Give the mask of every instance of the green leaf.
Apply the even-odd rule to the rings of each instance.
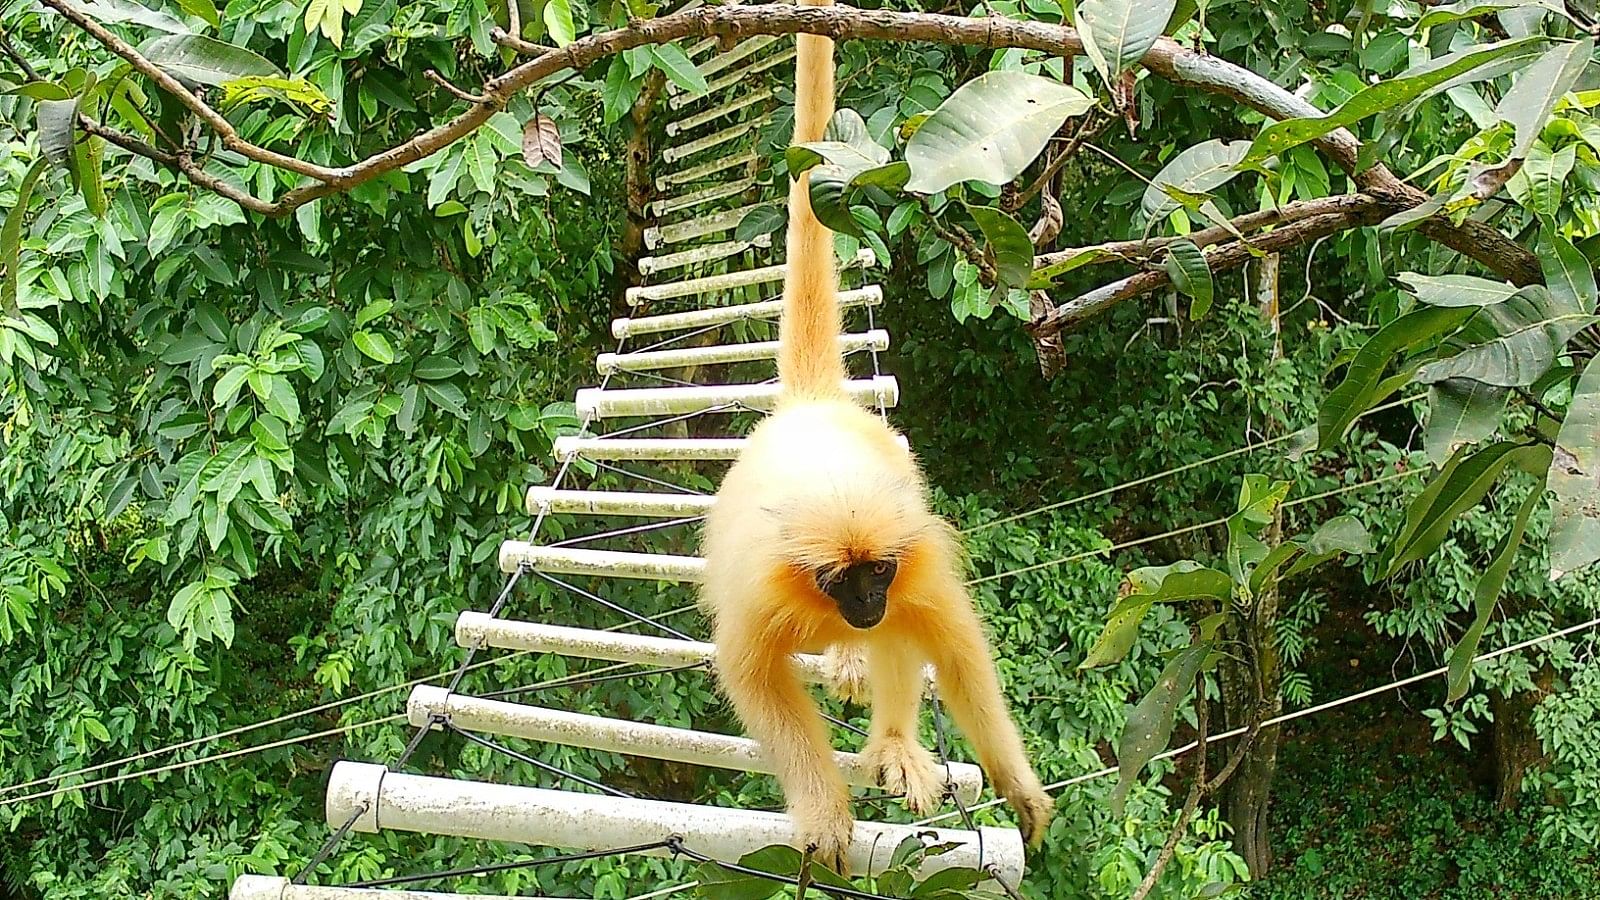
[[[488,308],[480,306],[468,311],[468,335],[473,345],[479,353],[487,356],[494,351],[497,335],[497,328],[494,316]]]
[[[1373,115],[1415,100],[1424,93],[1470,71],[1543,39],[1530,37],[1506,40],[1486,45],[1475,45],[1415,67],[1392,79],[1364,88],[1327,115],[1284,120],[1268,126],[1256,138],[1240,161],[1242,167],[1258,167],[1267,159]]]
[[[691,95],[701,94],[708,90],[708,85],[704,76],[688,57],[682,49],[672,44],[649,45],[649,52],[653,61],[672,81]]]
[[[1586,256],[1565,238],[1547,229],[1545,236],[1545,246],[1540,248],[1539,257],[1546,284],[1551,292],[1566,305],[1582,310],[1594,310],[1597,302],[1597,287],[1594,272]]]
[[[449,357],[438,355],[432,355],[417,361],[412,373],[418,378],[426,380],[440,380],[449,378],[463,371],[460,363]]]
[[[220,28],[221,20],[213,0],[177,0],[179,7],[185,12],[205,21],[214,28]]]
[[[1362,523],[1352,515],[1341,515],[1330,519],[1309,536],[1298,541],[1303,547],[1304,555],[1286,570],[1280,580],[1284,580],[1315,567],[1339,555],[1346,554],[1362,555],[1373,552],[1375,548],[1370,534]]]
[[[825,162],[854,173],[882,165],[888,158],[888,151],[873,143],[853,144],[837,141],[819,141],[795,145],[786,149],[785,156],[791,175],[795,176],[804,171]]]
[[[354,344],[361,353],[380,364],[387,365],[393,362],[395,358],[394,351],[388,339],[383,333],[362,330],[354,333],[353,338]]]
[[[1549,368],[1570,338],[1596,318],[1567,300],[1559,298],[1543,285],[1530,285],[1520,289],[1504,302],[1481,309],[1456,338],[1470,345],[1460,353],[1422,366],[1417,373],[1418,382],[1431,383],[1461,377],[1503,387],[1519,387],[1531,384]]]
[[[1469,685],[1475,655],[1483,633],[1493,612],[1525,533],[1529,517],[1542,498],[1542,490],[1532,490],[1521,505],[1510,530],[1502,540],[1474,589],[1474,620],[1450,654],[1447,678],[1447,702],[1454,703],[1464,695]]]
[[[1080,0],[1076,5],[1076,23],[1087,56],[1108,85],[1114,85],[1121,72],[1138,62],[1154,44],[1171,18],[1176,7],[1176,0]]]
[[[1343,440],[1354,421],[1380,399],[1378,388],[1389,361],[1397,354],[1417,346],[1459,326],[1471,315],[1471,310],[1428,307],[1413,311],[1391,322],[1382,328],[1362,345],[1346,369],[1343,380],[1324,400],[1318,412],[1318,450],[1324,450]]]
[[[65,100],[75,96],[72,92],[61,86],[50,82],[42,81],[35,81],[1,91],[0,95],[14,95],[27,97],[36,101]]]
[[[742,242],[750,242],[762,236],[776,232],[786,224],[786,216],[784,211],[775,205],[766,204],[754,208],[741,219],[735,230],[735,239]]]
[[[252,51],[206,36],[191,34],[175,34],[154,39],[142,47],[143,54],[165,72],[181,80],[194,84],[221,86],[234,79],[255,76],[283,78],[283,74],[274,64]]]
[[[547,0],[543,13],[543,19],[551,37],[558,46],[565,46],[576,39],[574,20],[570,0]]]
[[[1113,815],[1119,818],[1123,815],[1124,801],[1138,775],[1156,754],[1166,747],[1174,726],[1179,705],[1191,693],[1197,677],[1213,650],[1211,642],[1205,642],[1184,649],[1166,665],[1152,688],[1128,715],[1118,746],[1117,754],[1119,766],[1118,780],[1110,798]]]
[[[1226,142],[1216,138],[1188,148],[1172,159],[1154,178],[1143,194],[1141,205],[1146,215],[1152,219],[1159,219],[1182,207],[1181,203],[1167,193],[1167,187],[1173,188],[1182,194],[1206,194],[1227,183],[1241,172],[1236,166],[1249,148],[1244,141]]]
[[[0,264],[5,276],[0,282],[0,312],[14,317],[20,314],[17,301],[22,225],[27,214],[29,201],[39,179],[49,164],[48,159],[40,158],[27,170],[18,187],[16,204],[6,213],[5,221],[0,227]]]
[[[1547,52],[1522,72],[1495,108],[1497,120],[1514,125],[1515,137],[1510,159],[1525,159],[1552,112],[1557,102],[1576,83],[1594,52],[1594,39],[1587,38],[1558,45]]]
[[[1204,253],[1192,241],[1180,240],[1168,245],[1164,268],[1175,287],[1193,300],[1190,309],[1190,320],[1198,320],[1204,317],[1212,305],[1214,294],[1213,277]]]
[[[1396,277],[1419,302],[1435,307],[1480,307],[1505,302],[1517,289],[1514,285],[1467,275],[1452,274],[1436,276],[1430,276],[1412,272],[1405,272]]]
[[[381,298],[366,303],[358,312],[354,321],[355,327],[360,328],[386,315],[394,306],[393,300]]]
[[[36,117],[41,149],[50,163],[64,167],[76,177],[74,147],[78,98],[62,100],[40,101],[36,107]]]
[[[1422,492],[1408,505],[1405,524],[1398,538],[1388,545],[1385,577],[1391,577],[1407,563],[1424,558],[1437,548],[1460,513],[1474,506],[1480,501],[1515,455],[1536,448],[1504,440],[1469,453],[1468,447],[1458,451]]]
[[[166,12],[150,8],[132,0],[95,0],[80,6],[82,11],[101,22],[112,24],[133,23],[168,33],[182,35],[191,33],[191,29],[178,18]]]
[[[459,418],[464,419],[468,418],[466,410],[466,398],[464,392],[458,387],[452,383],[444,381],[436,382],[420,382],[422,389],[435,404]]]
[[[839,166],[825,165],[813,167],[802,176],[808,178],[810,200],[813,213],[822,224],[833,231],[860,237],[863,231],[850,213],[848,184],[852,173]]]
[[[1225,601],[1231,596],[1233,583],[1227,574],[1189,561],[1182,561],[1166,566],[1142,567],[1128,573],[1119,592],[1119,600],[1108,615],[1106,627],[1078,668],[1085,669],[1119,662],[1132,647],[1137,637],[1138,626],[1154,603],[1206,598]]]
[[[696,883],[696,894],[709,900],[768,900],[782,892],[784,885],[781,881],[746,874],[730,870],[713,860],[701,864],[693,870],[693,878]]]
[[[1510,390],[1463,378],[1452,378],[1430,385],[1428,399],[1429,409],[1423,431],[1424,447],[1430,461],[1436,465],[1441,465],[1462,447],[1477,443],[1494,434],[1499,426]]]
[[[1589,361],[1579,378],[1557,436],[1553,462],[1548,472],[1547,486],[1554,494],[1549,538],[1550,576],[1553,581],[1600,560],[1600,356]]]
[[[1431,7],[1418,20],[1413,27],[1419,31],[1423,29],[1471,18],[1475,18],[1499,11],[1526,7],[1543,9],[1565,15],[1565,10],[1560,0],[1460,0],[1460,2]]]
[[[977,223],[987,242],[993,256],[997,278],[1001,287],[1019,287],[1026,284],[1032,272],[1033,246],[1026,229],[1012,217],[996,208],[981,206],[968,206],[967,209]]]
[[[905,159],[912,173],[906,188],[930,195],[967,180],[997,185],[1009,183],[1033,161],[1067,118],[1090,110],[1094,102],[1078,90],[1054,80],[1017,71],[990,71],[955,90],[922,124],[906,143]]]
[[[1561,207],[1565,182],[1576,162],[1576,144],[1569,144],[1553,154],[1544,143],[1536,141],[1530,150],[1525,162],[1508,184],[1513,196],[1531,211],[1546,217],[1554,217]]]
[[[250,372],[250,366],[242,364],[231,368],[219,378],[213,389],[213,405],[219,407],[227,405],[236,397],[240,389],[244,384]]]
[[[88,136],[83,140],[76,144],[77,163],[76,167],[80,192],[84,198],[86,207],[92,215],[99,219],[104,217],[108,207],[103,178],[103,163],[104,141],[96,136]]]
[[[246,76],[231,80],[222,85],[224,108],[279,100],[300,107],[314,116],[326,116],[331,112],[333,104],[331,99],[318,87],[306,79],[298,77],[286,78],[271,76]]]

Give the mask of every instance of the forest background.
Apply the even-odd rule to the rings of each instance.
[[[237,873],[295,871],[323,839],[321,791],[332,760],[394,758],[407,734],[391,722],[405,694],[362,695],[452,666],[454,615],[498,593],[497,544],[526,527],[522,489],[548,480],[551,442],[576,424],[569,396],[586,383],[639,256],[647,176],[662,146],[662,84],[693,79],[672,49],[634,49],[549,82],[441,153],[279,216],[261,215],[73,125],[90,108],[194,147],[234,191],[278,199],[296,178],[213,145],[186,111],[127,71],[90,35],[30,0],[0,6],[0,193],[7,316],[0,332],[0,665],[7,682],[0,759],[0,897],[217,897]],[[1047,782],[1096,769],[1110,760],[1130,711],[1190,632],[1181,611],[1158,605],[1120,662],[1081,671],[1129,569],[1224,554],[1226,528],[1184,529],[1234,513],[1247,473],[1287,480],[1298,503],[1272,516],[1283,535],[1353,515],[1381,545],[1408,531],[1408,508],[1454,446],[1427,435],[1428,390],[1391,383],[1347,439],[1305,454],[1286,454],[1292,436],[1324,415],[1338,368],[1414,303],[1401,272],[1491,274],[1417,232],[1364,220],[1226,270],[1126,299],[1058,334],[1028,327],[1041,309],[1093,289],[1123,258],[1062,267],[1043,297],[995,285],[996,241],[943,194],[856,207],[862,240],[880,253],[902,402],[894,417],[925,461],[941,508],[966,528],[977,573],[1026,571],[979,587],[1009,694]],[[1470,690],[1451,703],[1439,679],[1294,722],[1240,772],[1250,792],[1206,802],[1153,896],[1214,896],[1253,875],[1249,897],[1600,897],[1600,669],[1593,637],[1581,634],[1477,666]],[[98,0],[99,15],[128,38],[201,33],[252,49],[288,74],[234,83],[218,101],[242,134],[329,166],[401,141],[464,103],[439,81],[478,85],[510,59],[488,26],[508,23],[503,2],[184,0],[168,4]],[[1492,560],[1510,565],[1478,646],[1488,650],[1595,616],[1600,582],[1585,571],[1550,579],[1551,511],[1531,506],[1520,553],[1500,553],[1534,479],[1508,470],[1501,491],[1464,506],[1435,552],[1391,574],[1381,554],[1355,556],[1283,582],[1264,642],[1281,661],[1274,701],[1290,711],[1443,664],[1468,630]],[[1097,101],[1008,192],[967,188],[1030,223],[1059,217],[1040,252],[1200,229],[1213,201],[1230,215],[1341,194],[1353,178],[1309,143],[1284,152],[1269,170],[1198,187],[1150,216],[1149,181],[1196,144],[1252,140],[1265,119],[1234,100],[1132,70],[1108,79],[1081,55],[1069,79]],[[1600,255],[1600,77],[1580,64],[1529,136],[1495,109],[1523,71],[1508,66],[1348,123],[1373,154],[1416,185],[1498,225],[1556,273]],[[1573,44],[1594,22],[1582,3],[1216,2],[1172,8],[1168,32],[1331,109],[1453,51],[1545,34]],[[1183,798],[1182,769],[1156,763],[1114,815],[1111,778],[1070,786],[1026,888],[1037,896],[1126,898],[1158,855]],[[841,99],[885,146],[970,79],[992,68],[1061,75],[1061,61],[1022,51],[859,41],[840,45]],[[675,799],[761,807],[777,800],[774,785],[602,754],[534,746],[541,757],[587,776]],[[572,689],[562,706],[670,724],[736,728],[702,673]],[[619,858],[486,876],[467,888],[627,898],[682,875],[678,863]],[[504,847],[387,833],[353,841],[318,873],[328,883],[497,860]],[[648,5],[542,0],[518,7],[527,40],[558,43],[656,12]],[[1577,400],[1569,376],[1504,391],[1472,440],[1535,433]],[[523,767],[442,734],[424,741],[415,769],[527,783]],[[514,600],[520,617],[609,627],[603,609],[529,586]],[[319,712],[125,766],[60,778],[61,774],[320,705]],[[977,7],[921,10],[1053,22],[1074,15],[1052,0],[991,0]],[[515,685],[570,674],[566,661],[522,658],[474,672],[482,684]],[[71,784],[265,744],[271,749],[76,791]],[[1266,442],[1165,478],[1011,520],[1006,516]],[[557,155],[525,157],[523,124],[544,117],[560,134]],[[764,141],[782,179],[783,93]],[[1561,356],[1570,377],[1593,355],[1579,337]],[[1197,723],[1186,703],[1177,739]]]

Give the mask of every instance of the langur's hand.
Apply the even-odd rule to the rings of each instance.
[[[823,803],[791,806],[790,814],[796,825],[796,843],[816,863],[844,876],[849,876],[848,852],[852,842],[854,823],[847,803]]]

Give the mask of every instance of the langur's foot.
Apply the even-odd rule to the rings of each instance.
[[[1036,775],[1029,770],[1025,777],[1012,779],[996,779],[995,791],[1006,799],[1017,815],[1018,827],[1029,847],[1038,847],[1043,840],[1054,812],[1054,800],[1045,792]]]
[[[863,647],[835,645],[829,648],[823,658],[823,670],[829,692],[838,699],[861,706],[866,705],[870,696],[867,664]]]
[[[903,736],[870,740],[862,755],[882,788],[890,792],[904,795],[908,808],[916,814],[923,815],[936,811],[944,794],[946,773],[928,750],[915,741]]]
[[[797,846],[816,863],[844,876],[849,876],[848,852],[852,842],[854,823],[847,805],[830,806],[808,809],[792,808],[790,814],[795,823]]]

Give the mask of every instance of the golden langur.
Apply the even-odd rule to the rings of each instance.
[[[872,728],[863,751],[885,789],[904,794],[911,810],[922,813],[935,809],[945,790],[943,769],[918,739],[924,664],[933,663],[939,694],[974,747],[992,785],[1014,808],[1025,839],[1037,846],[1052,814],[1052,803],[1029,763],[999,687],[989,647],[962,577],[962,559],[954,530],[930,510],[922,473],[891,427],[849,399],[843,388],[846,373],[838,342],[841,326],[832,235],[812,214],[805,176],[791,182],[784,302],[780,325],[779,378],[782,390],[775,412],[755,429],[721,487],[702,539],[706,568],[700,599],[713,619],[720,683],[746,728],[775,764],[799,845],[821,863],[842,873],[854,826],[846,784],[833,762],[827,728],[793,667],[792,653],[829,651],[836,660],[864,659]],[[834,106],[833,42],[825,37],[798,35],[794,142],[821,140]]]

